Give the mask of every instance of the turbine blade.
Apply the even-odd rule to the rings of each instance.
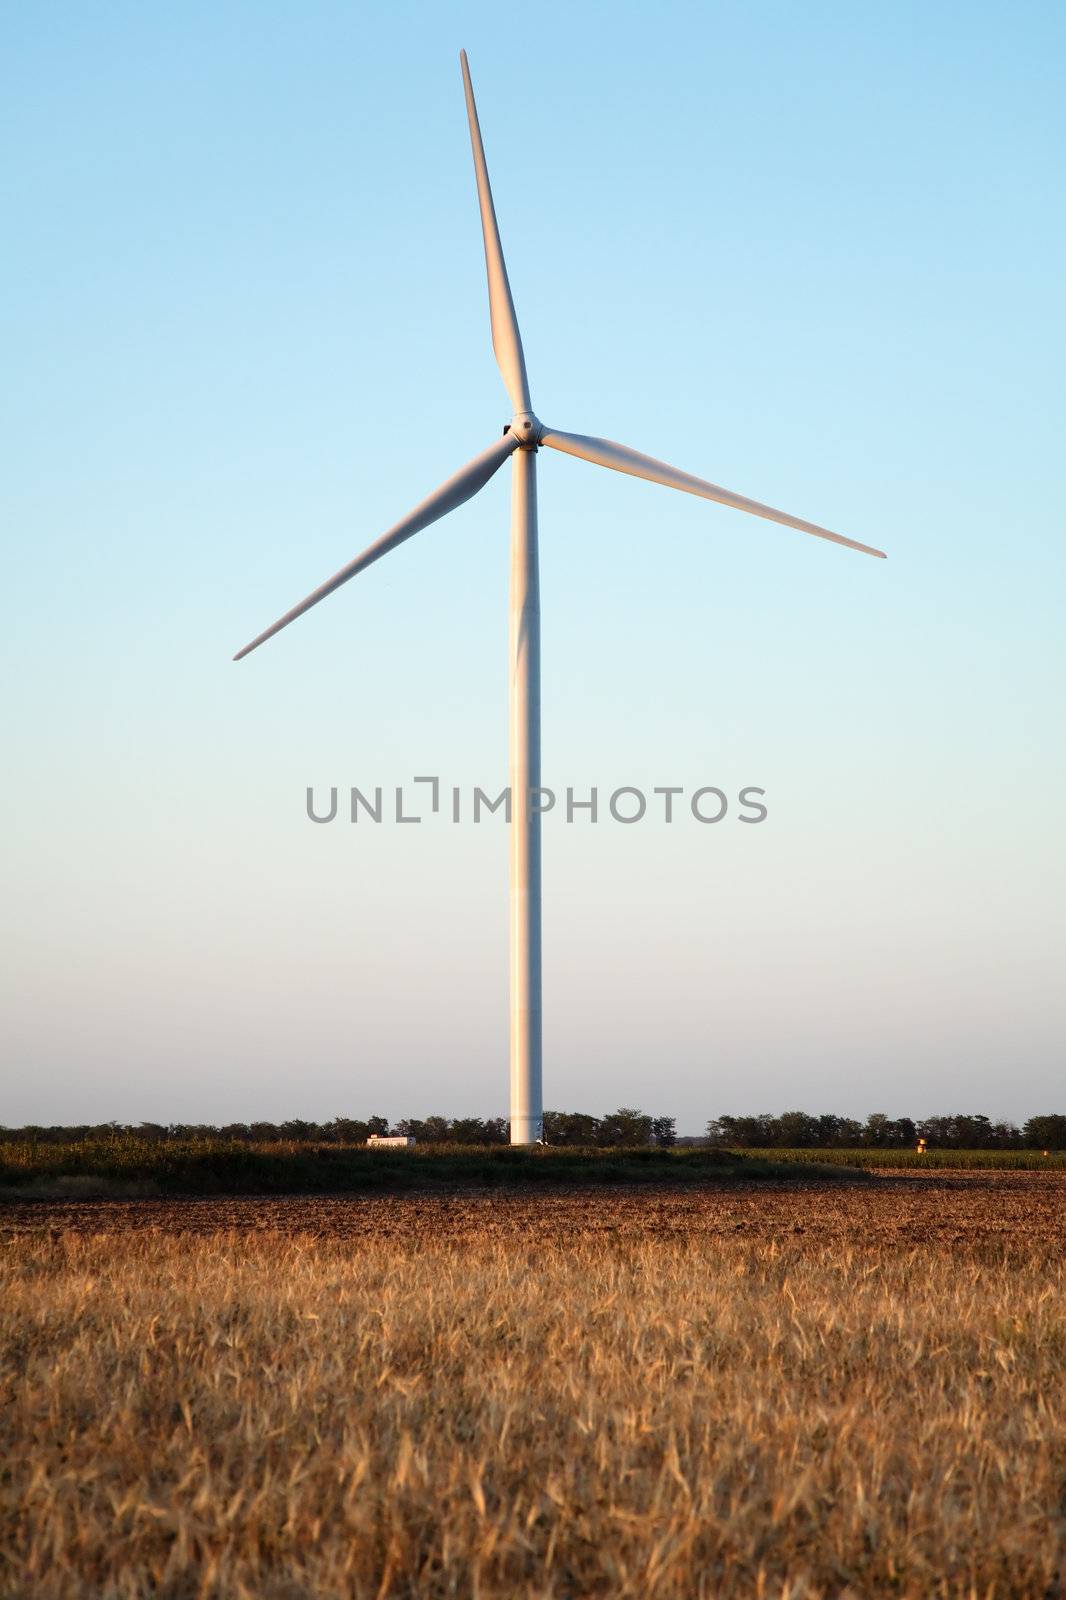
[[[233,660],[241,659],[357,574],[409,538],[464,503],[483,487],[518,446],[517,436],[508,432],[459,471],[386,533],[237,653]]]
[[[529,412],[531,405],[523,350],[501,244],[466,53],[463,49],[460,56],[481,217],[487,273],[493,346],[498,364],[515,412]]]
[[[552,429],[545,429],[539,443],[608,468],[632,475],[735,508],[861,552],[885,559],[884,552],[715,485],[627,447],[604,439],[570,434]]]

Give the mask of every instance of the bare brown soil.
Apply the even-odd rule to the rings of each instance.
[[[1066,1255],[1066,1173],[986,1172],[890,1173],[862,1185],[771,1183],[709,1185],[693,1191],[651,1186],[502,1192],[492,1189],[376,1196],[246,1196],[175,1199],[89,1200],[74,1199],[0,1203],[0,1239],[54,1233],[107,1234],[123,1232],[208,1235],[220,1232],[275,1233],[337,1239],[393,1239],[398,1244],[445,1240],[511,1239],[556,1244],[591,1236],[662,1237],[780,1239],[905,1246],[956,1244],[967,1252],[992,1246],[1025,1251],[1059,1246]]]

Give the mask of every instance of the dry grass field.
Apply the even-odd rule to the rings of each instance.
[[[912,1174],[869,1183],[393,1196],[10,1204],[0,1208],[0,1592],[3,1596],[253,1600],[353,1597],[649,1597],[676,1600],[1058,1597],[1066,1501],[1063,1371],[1066,1364],[1066,1178],[1061,1174]]]

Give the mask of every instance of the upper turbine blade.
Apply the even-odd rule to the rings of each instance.
[[[237,653],[235,660],[241,659],[365,568],[413,535],[455,509],[479,491],[517,447],[519,441],[513,433],[509,432],[469,463],[380,538]]]
[[[811,523],[734,493],[615,442],[546,429],[541,436],[540,443],[600,465],[721,503],[859,551],[884,559],[885,553]]]
[[[488,283],[493,346],[501,373],[515,412],[529,412],[531,404],[523,350],[502,250],[466,53],[463,49],[460,55],[482,224]]]

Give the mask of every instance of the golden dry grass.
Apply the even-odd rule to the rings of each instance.
[[[1066,1507],[1062,1377],[1066,1350],[1063,1188],[1021,1179],[825,1192],[584,1195],[300,1202],[305,1231],[274,1231],[209,1231],[178,1232],[191,1214],[173,1205],[167,1218],[132,1206],[20,1212],[0,1257],[0,1334],[4,1387],[0,1421],[0,1591],[3,1595],[295,1600],[299,1597],[776,1597],[955,1597],[966,1600],[1053,1595]]]

